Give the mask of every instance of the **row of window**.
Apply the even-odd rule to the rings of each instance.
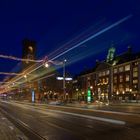
[[[123,66],[118,68],[114,68],[114,73],[123,72],[125,70],[126,71],[130,71],[130,65],[125,65],[127,66]],[[129,82],[130,81],[130,77],[129,73],[125,75],[125,79],[123,76],[124,75],[119,75],[119,76],[118,79],[119,77],[118,81],[121,82],[125,82],[123,81]],[[134,66],[136,67],[133,67],[132,72],[133,79],[134,78],[138,78],[138,66]],[[98,76],[100,77],[109,75],[110,71],[108,70],[100,72],[99,72]],[[95,78],[96,80],[95,76],[96,78],[95,74],[91,76],[89,76],[88,75],[87,80],[91,80],[92,76],[94,80]],[[117,76],[114,76],[114,83],[117,83]],[[134,83],[138,82],[136,81],[138,80],[134,80]],[[137,64],[136,61],[135,63]]]
[[[99,72],[99,77],[109,75],[110,71],[109,70],[105,70],[107,71]]]
[[[119,78],[119,82],[125,82],[123,81],[129,82],[130,80],[130,75],[126,75],[124,80],[123,75],[120,75]],[[114,83],[117,83],[117,76],[114,76]],[[133,79],[133,83],[138,83],[138,79]],[[134,73],[133,77],[138,77],[138,73]]]
[[[116,74],[116,73],[120,72],[124,72],[124,69],[126,71],[130,71],[130,65],[125,65],[127,66],[123,66],[118,68],[114,68],[113,72]],[[100,72],[99,72],[98,76],[100,77],[105,76],[110,74],[110,71],[108,70]],[[133,70],[133,77],[138,77],[138,67],[134,67]],[[90,76],[86,79],[90,80],[91,78],[91,76]],[[128,76],[126,81],[130,81],[129,80]],[[94,76],[92,75],[95,80],[95,74]]]
[[[130,65],[125,65],[127,66],[122,66],[118,68],[114,68],[114,73],[116,73],[126,71],[130,71]]]
[[[125,75],[125,80],[123,80],[123,75],[119,75],[119,82],[123,82],[126,81],[126,82],[130,81],[130,75],[128,74]],[[138,78],[138,67],[134,67],[133,69],[133,73],[132,74],[133,78]],[[114,76],[114,83],[117,83],[117,76]],[[134,83],[138,82],[136,81],[138,80],[134,80]]]
[[[125,75],[125,79],[123,75],[119,75],[119,77],[115,76],[113,78],[114,83],[117,83],[119,80],[120,84],[122,82],[129,82],[130,80],[130,76],[131,75],[127,74]],[[99,78],[99,83],[106,83],[104,82],[108,83],[109,82],[109,78],[107,76],[106,78],[100,79]],[[133,78],[138,78],[138,71],[133,71]],[[133,79],[133,83],[138,83],[138,79]]]
[[[118,91],[123,93],[125,91],[125,92],[132,92],[132,91],[135,91],[138,90],[138,84],[133,85],[132,89],[130,88],[130,86],[127,84],[125,85],[125,88],[123,84],[119,84],[119,86],[118,87],[115,85],[113,86],[113,92],[117,92]],[[132,90],[133,89],[133,90]]]
[[[118,68],[114,68],[113,72],[116,73],[118,73],[126,71],[130,71],[130,64],[124,66],[122,66]],[[138,62],[135,62],[133,65],[134,68],[133,68],[134,71],[138,71]],[[136,67],[134,67],[134,66],[135,66]]]
[[[128,75],[125,76],[125,80],[126,82],[130,81],[130,76]],[[123,82],[124,80],[123,79],[123,75],[120,75],[119,78],[119,82]],[[117,76],[114,76],[114,83],[117,83]]]

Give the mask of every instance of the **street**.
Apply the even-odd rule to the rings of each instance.
[[[140,133],[139,135],[140,127],[140,115],[136,114],[122,113],[107,112],[103,112],[99,110],[93,111],[81,109],[72,109],[68,107],[45,106],[39,105],[23,104],[12,101],[1,101],[0,104],[0,111],[7,115],[5,116],[11,116],[15,119],[13,123],[16,125],[15,121],[19,121],[22,123],[19,125],[24,125],[28,128],[32,130],[42,138],[39,139],[60,140],[92,140],[96,139],[98,140],[102,139],[129,140],[136,140],[140,139]],[[21,130],[22,126],[16,126],[26,135],[30,138],[31,140],[33,135],[26,131],[22,129]],[[34,139],[38,139],[38,138],[34,136]]]
[[[1,42],[0,51],[0,140],[140,140],[140,25],[140,0],[77,0],[72,0],[68,1],[64,0],[58,1],[29,0],[13,1],[9,0],[1,1],[0,6],[0,18],[1,16],[0,29]]]

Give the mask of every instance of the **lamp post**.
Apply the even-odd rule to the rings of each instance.
[[[63,96],[65,100],[66,96],[65,93],[66,95],[66,84],[65,79],[66,75],[65,70],[65,64],[67,60],[65,59],[64,58],[63,65],[63,92],[64,96]]]
[[[65,58],[63,61],[63,77],[57,77],[58,80],[62,80],[63,78],[63,95],[64,93],[63,97],[65,100],[66,96],[66,82],[65,81],[69,79],[66,79],[65,69],[65,65],[67,61]],[[50,66],[47,61],[46,63],[45,61],[44,66],[47,68]],[[51,62],[52,62],[56,65],[57,64],[52,61]],[[59,63],[58,65],[60,65]],[[70,78],[69,80],[71,80]],[[62,63],[61,64],[62,66]]]
[[[77,96],[77,101],[79,101],[79,95],[78,90],[80,89],[76,88]]]

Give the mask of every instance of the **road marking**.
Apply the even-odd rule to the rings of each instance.
[[[50,107],[63,108],[69,108],[75,110],[82,110],[95,112],[108,113],[116,114],[123,115],[129,115],[136,116],[140,116],[139,114],[128,113],[126,112],[113,111],[103,110],[89,109],[82,108],[78,107],[77,108],[71,107],[67,106],[69,107],[59,106],[48,105],[45,107],[50,106]]]
[[[13,130],[14,130],[14,127],[13,126],[9,126],[10,129]]]
[[[104,122],[113,123],[114,124],[125,125],[126,123],[127,122],[123,121],[112,119],[105,118],[92,116],[80,114],[68,112],[55,110],[52,110],[48,109],[52,112],[63,113],[64,114],[71,115],[79,117],[88,118],[86,119],[91,119]]]
[[[45,107],[49,106],[47,107],[51,106],[49,107],[63,108],[68,108],[76,110],[85,110],[95,112],[108,113],[116,114],[123,115],[139,116],[140,116],[139,114],[136,114],[124,112],[114,111],[102,110],[88,109],[77,107],[76,108],[68,106],[67,107],[63,106],[58,106],[50,105],[46,105],[42,104],[43,108],[45,105]],[[23,105],[25,105],[28,106],[26,105],[30,106],[33,104],[31,103],[25,104],[21,104],[17,102],[19,101],[15,102],[11,102],[12,105],[13,103],[23,107]],[[4,101],[1,102],[9,103],[10,102]],[[37,105],[39,104],[34,103]]]
[[[6,120],[6,118],[4,117],[1,118],[2,120]]]
[[[44,118],[48,118],[50,116],[46,115],[42,116],[44,115],[42,115],[38,117]]]
[[[17,119],[20,123],[27,127],[29,127],[29,125],[18,119]]]
[[[124,125],[127,123],[125,121],[115,120],[116,119],[111,119],[100,117],[98,117],[86,115],[74,113],[62,111],[58,110],[60,111],[56,110],[48,109],[50,112],[61,113],[69,115],[78,116],[76,117],[81,117],[89,119],[91,119],[104,122],[116,124],[120,125]],[[34,110],[34,107],[29,105],[25,105],[24,106],[25,109],[25,106],[30,106],[30,108],[27,108],[39,112],[43,112],[44,114],[44,111],[36,110]],[[19,106],[19,104],[20,103],[14,103],[14,104]],[[23,105],[20,105],[21,106],[23,107]],[[35,107],[38,108],[40,107]],[[26,125],[28,124],[23,124]],[[23,123],[22,121],[21,123]]]

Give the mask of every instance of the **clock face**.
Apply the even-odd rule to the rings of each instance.
[[[33,47],[31,46],[28,47],[29,53],[33,53]]]

